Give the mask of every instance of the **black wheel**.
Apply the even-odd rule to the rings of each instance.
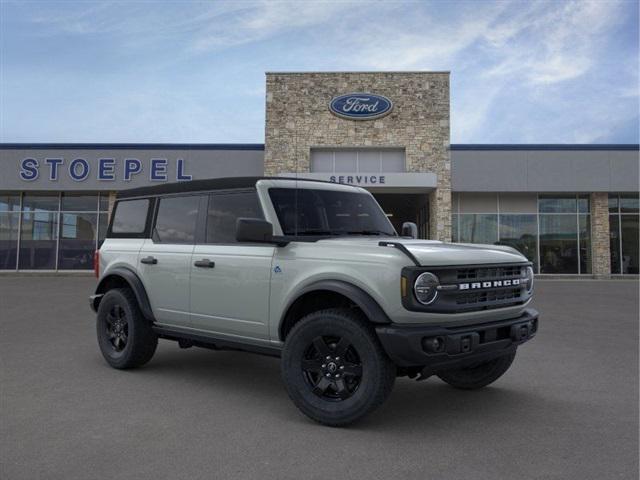
[[[515,357],[515,350],[511,353],[497,358],[481,364],[469,367],[446,371],[438,373],[437,376],[445,382],[456,388],[463,389],[479,389],[492,383],[502,376],[510,367]]]
[[[396,374],[395,367],[385,353],[370,326],[358,315],[347,309],[329,309],[309,314],[295,325],[287,337],[282,356],[282,375],[290,398],[302,412],[314,420],[330,426],[343,426],[353,422],[371,412],[385,401],[392,389]]]
[[[131,368],[143,365],[151,359],[157,347],[158,340],[157,336],[152,330],[150,322],[144,318],[138,306],[135,296],[130,289],[110,289],[102,299],[99,305],[97,316],[97,336],[100,349],[106,361],[114,368],[123,369]]]

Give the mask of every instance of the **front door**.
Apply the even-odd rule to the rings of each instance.
[[[240,217],[255,218],[263,217],[255,190],[216,192],[209,196],[206,226],[205,243],[196,245],[191,260],[191,326],[196,329],[232,337],[249,337],[255,339],[268,339],[268,319],[271,266],[275,247],[270,245],[237,243],[235,239],[236,220]]]

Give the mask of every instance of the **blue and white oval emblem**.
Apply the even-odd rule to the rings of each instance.
[[[349,94],[341,95],[333,98],[329,105],[330,111],[339,117],[356,120],[368,120],[378,118],[390,113],[393,107],[391,100],[386,97],[379,95],[367,93],[351,93]]]

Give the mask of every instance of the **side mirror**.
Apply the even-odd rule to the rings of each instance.
[[[418,231],[417,226],[415,223],[411,222],[406,222],[402,223],[401,236],[405,237],[409,237],[415,240],[418,236]]]
[[[256,218],[238,218],[236,222],[236,240],[240,242],[267,243],[277,243],[273,241],[273,227],[271,223],[265,220]]]

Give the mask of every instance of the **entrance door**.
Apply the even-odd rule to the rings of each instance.
[[[426,194],[374,193],[373,195],[381,206],[396,230],[400,235],[403,222],[413,222],[417,224],[418,228],[418,237],[425,239],[429,238],[428,225],[428,198]]]

